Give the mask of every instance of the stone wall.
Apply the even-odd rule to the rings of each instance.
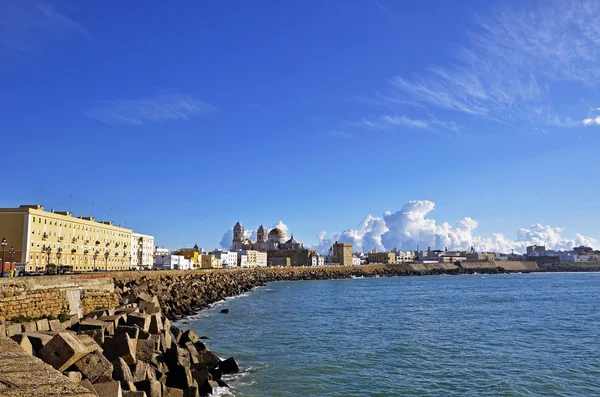
[[[61,314],[76,315],[80,316],[94,310],[97,307],[113,307],[118,305],[118,298],[114,293],[114,284],[110,275],[76,275],[4,278],[0,279],[0,321],[19,316],[26,316],[36,318],[43,316],[57,316]]]

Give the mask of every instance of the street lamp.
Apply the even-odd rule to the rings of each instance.
[[[0,273],[0,277],[4,277],[5,256],[5,252],[7,244],[7,241],[5,237],[3,237],[1,241],[3,254],[2,259],[2,264],[1,268],[2,272]]]
[[[10,259],[10,269],[12,272],[13,263],[15,262],[14,257],[15,251],[14,247],[11,246],[10,251],[9,249]]]
[[[50,266],[50,256],[52,249],[49,244],[48,247],[46,249],[47,256],[46,261],[46,267],[47,269],[49,264]],[[56,274],[58,275],[58,269],[55,270],[57,270]]]

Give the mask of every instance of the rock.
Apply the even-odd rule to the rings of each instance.
[[[33,349],[32,345],[28,337],[24,334],[17,334],[10,337],[13,340],[27,353],[31,355],[33,355],[34,350]]]
[[[81,373],[77,371],[66,371],[62,374],[69,378],[72,382],[76,383],[80,383],[81,382],[83,378]]]
[[[229,313],[229,309],[225,308],[226,309],[221,309],[220,313],[227,314]]]
[[[6,337],[6,326],[4,322],[2,321],[0,321],[0,338]]]
[[[48,331],[50,330],[49,326],[49,322],[48,319],[41,319],[36,321],[36,326],[38,331]]]
[[[184,390],[183,397],[199,397],[199,387],[197,386],[193,386]]]
[[[148,302],[154,302],[158,303],[158,302],[157,298],[150,295],[147,293],[143,292],[139,294],[138,293],[137,300],[138,304],[143,301]]]
[[[94,388],[91,382],[87,379],[85,379],[79,383],[80,385],[81,386],[87,389],[94,395],[98,397],[99,397]]]
[[[106,338],[103,346],[104,350],[104,355],[111,361],[121,356],[129,366],[136,363],[136,351],[131,339],[129,337],[127,333],[122,333],[110,338]]]
[[[195,343],[199,341],[199,339],[195,332],[191,330],[186,330],[188,331],[183,332],[178,342],[179,345],[182,346],[186,344],[184,343],[190,342]]]
[[[88,379],[93,383],[97,382],[99,378],[104,376],[110,378],[113,372],[113,365],[99,351],[94,351],[89,353],[73,364],[72,368],[80,372],[84,378]]]
[[[125,307],[127,308],[123,308],[116,311],[116,314],[124,314],[128,315],[132,313],[136,313],[140,311],[139,310],[138,307]]]
[[[119,314],[112,315],[99,317],[98,320],[105,322],[112,322],[115,329],[120,325],[126,325],[127,318],[127,314],[123,313],[119,313]]]
[[[135,382],[135,385],[138,391],[144,391],[148,397],[163,397],[162,390],[162,384],[155,380],[143,380],[145,381]]]
[[[150,323],[148,331],[152,334],[159,334],[163,329],[163,325],[162,320],[160,314],[151,314],[150,317]]]
[[[216,354],[215,354],[211,351],[207,349],[203,349],[205,350],[198,351],[198,360],[200,364],[202,364],[206,365],[209,369],[218,367],[220,360]]]
[[[183,331],[177,327],[173,325],[171,325],[170,330],[173,335],[173,343],[178,344],[183,333]]]
[[[156,341],[152,339],[137,339],[136,354],[137,359],[145,362],[149,362],[154,354],[156,345]]]
[[[164,352],[172,347],[172,335],[170,331],[165,329],[163,329],[160,334],[160,338],[161,346],[160,351]]]
[[[59,332],[64,330],[63,326],[60,322],[59,320],[50,320],[49,323],[49,328],[52,332],[53,331]]]
[[[225,382],[221,379],[217,379],[216,381],[219,387],[224,387],[229,388],[229,387],[226,382]]]
[[[171,323],[169,319],[167,317],[163,316],[162,315],[163,327],[166,330],[170,330],[171,328]]]
[[[193,364],[198,364],[199,362],[198,356],[198,352],[196,348],[192,342],[186,342],[184,346],[183,347],[187,350],[188,350],[190,357],[190,362]]]
[[[194,380],[192,377],[191,371],[189,367],[176,366],[174,367],[169,367],[170,371],[167,375],[166,384],[169,387],[179,388],[183,390],[194,385]]]
[[[208,369],[205,365],[201,364],[194,364],[196,365],[192,365],[191,370],[192,378],[196,381],[198,385],[202,385],[205,381],[210,379],[210,375]]]
[[[134,378],[130,369],[125,361],[120,357],[112,361],[113,368],[112,379],[120,381],[122,384],[125,383],[132,382],[133,384]],[[127,389],[130,390],[129,386]]]
[[[170,368],[175,366],[190,367],[191,363],[190,357],[190,353],[187,349],[178,347],[174,347],[169,349],[165,354],[166,361]]]
[[[150,315],[143,313],[132,313],[128,315],[127,320],[127,325],[134,326],[132,325],[136,325],[138,326],[143,330],[147,332],[149,331],[150,321]]]
[[[221,369],[222,373],[226,375],[228,374],[237,373],[239,372],[239,368],[237,364],[237,363],[233,357],[231,357],[219,362],[219,369]]]
[[[60,372],[65,370],[87,353],[86,347],[80,343],[74,335],[66,332],[60,332],[53,337],[39,352],[38,355],[43,361],[52,366]]]
[[[213,380],[220,380],[223,374],[221,370],[218,366],[217,367],[211,368],[209,366],[208,370]]]
[[[97,394],[102,397],[122,397],[122,390],[120,382],[116,381],[111,381],[113,382],[99,383],[93,384],[93,387]]]
[[[144,313],[149,314],[156,314],[161,312],[159,304],[154,302],[150,302],[140,301],[139,306],[139,310]]]

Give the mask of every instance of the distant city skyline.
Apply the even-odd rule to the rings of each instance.
[[[0,207],[36,204],[112,221],[155,237],[156,244],[170,248],[186,246],[219,247],[224,233],[239,220],[250,229],[283,222],[305,246],[323,249],[338,237],[362,247],[468,246],[469,242],[486,248],[523,250],[524,243],[537,241],[554,248],[585,242],[597,247],[600,219],[597,151],[600,146],[600,95],[598,91],[600,55],[599,1],[490,0],[485,2],[425,0],[411,3],[381,0],[187,2],[77,2],[70,0],[42,0],[34,2],[8,0],[0,3],[0,144],[3,150]],[[412,216],[401,215],[407,204]]]

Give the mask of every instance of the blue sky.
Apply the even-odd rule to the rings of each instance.
[[[598,165],[600,26],[597,17],[600,6],[596,1],[436,1],[400,2],[385,0],[174,2],[146,1],[118,2],[6,1],[0,3],[0,128],[5,172],[0,206],[42,202],[46,208],[65,209],[70,204],[76,214],[92,214],[156,236],[158,244],[170,248],[198,244],[209,249],[218,245],[225,231],[239,219],[250,229],[283,221],[300,241],[325,246],[334,238],[349,239],[365,249],[420,244],[478,245],[492,249],[520,248],[524,242],[545,242],[559,248],[598,238]],[[404,212],[404,221],[394,226],[384,212]],[[460,228],[463,218],[476,221],[476,227]],[[370,213],[376,225],[358,225]]]

